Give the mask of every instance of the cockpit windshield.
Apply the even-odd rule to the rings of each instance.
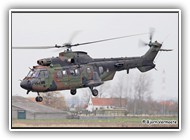
[[[49,74],[48,71],[43,69],[44,70],[38,70],[40,69],[36,70],[30,70],[27,76],[27,77],[38,78],[48,78]]]
[[[37,70],[30,70],[27,76],[28,77],[38,77],[39,73],[39,71]]]
[[[32,77],[34,71],[30,70],[26,77]]]
[[[32,77],[36,78],[35,77],[37,78],[39,75],[39,71],[37,70],[36,72],[35,70],[32,76]]]

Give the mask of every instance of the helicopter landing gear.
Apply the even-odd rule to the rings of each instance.
[[[43,99],[40,95],[41,94],[37,93],[38,95],[35,99],[37,103],[38,102],[42,102],[43,100]]]
[[[75,90],[77,89],[71,89],[70,92],[72,95],[75,95],[77,91]]]
[[[93,96],[97,96],[98,94],[98,90],[97,89],[93,89],[92,92]]]
[[[28,89],[26,94],[29,94],[30,90],[29,91]]]
[[[97,89],[93,89],[93,87],[90,87],[90,89],[92,93],[93,96],[97,96],[98,94],[98,90]]]
[[[43,100],[44,99],[40,96],[38,96],[35,98],[36,102],[42,102]]]

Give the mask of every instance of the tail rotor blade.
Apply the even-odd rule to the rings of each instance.
[[[152,43],[152,40],[155,30],[154,28],[150,28],[149,31],[150,29],[149,34],[150,32],[150,37],[149,38]]]
[[[147,43],[141,40],[139,40],[139,46],[144,46],[142,47],[146,46],[150,46],[151,47],[153,35],[154,35],[155,29],[154,28],[150,28],[149,31],[149,43]]]
[[[139,40],[138,45],[140,47],[144,47],[148,45],[149,44],[141,40]]]

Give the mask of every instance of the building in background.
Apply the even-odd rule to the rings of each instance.
[[[121,98],[90,98],[88,105],[87,110],[91,111],[95,110],[99,110],[104,109],[104,110],[108,109],[106,110],[111,109],[118,109],[120,108],[127,109],[127,99]]]
[[[63,111],[50,107],[34,102],[29,99],[19,96],[13,96],[12,99],[12,119],[61,119],[70,118],[72,117],[71,113],[67,112],[68,111]]]

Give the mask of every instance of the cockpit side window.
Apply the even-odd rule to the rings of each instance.
[[[48,71],[44,71],[45,75],[45,78],[48,78],[49,74]]]
[[[46,70],[42,70],[39,72],[39,76],[37,77],[42,78],[48,78],[48,71]]]

